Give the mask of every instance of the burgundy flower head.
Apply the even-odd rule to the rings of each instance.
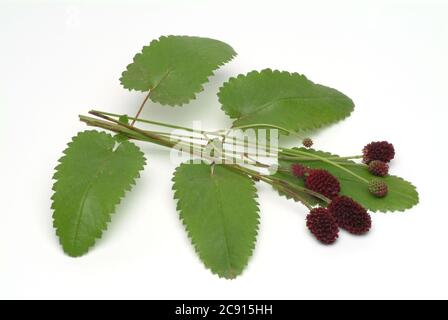
[[[340,191],[340,184],[337,178],[336,178],[327,171],[322,169],[314,169],[309,171],[305,179],[305,186],[309,189],[313,191],[321,194],[330,199],[338,195]]]
[[[306,173],[307,173],[309,169],[299,164],[292,164],[291,167],[291,171],[293,175],[299,178],[300,178],[304,177]]]
[[[386,196],[388,192],[388,188],[387,184],[383,181],[379,179],[374,179],[370,181],[368,187],[370,193],[379,198],[385,197]]]
[[[375,161],[370,162],[368,168],[369,172],[374,175],[377,176],[383,177],[387,175],[388,175],[389,169],[389,165],[386,163],[382,161],[378,160],[373,160]]]
[[[378,160],[382,161],[386,163],[390,162],[395,156],[395,150],[393,145],[385,141],[379,142],[373,142],[365,146],[363,150],[363,161],[368,164],[374,160]]]
[[[331,244],[335,242],[338,238],[339,228],[334,217],[330,214],[328,210],[324,208],[316,208],[311,210],[306,219],[306,223],[308,228],[311,232],[321,243],[326,244]]]
[[[303,145],[307,148],[311,148],[313,145],[313,140],[310,138],[305,138],[302,143],[303,143]]]
[[[357,234],[357,235],[366,233],[370,230],[371,226],[371,218],[366,209],[352,199],[346,196],[334,197],[328,208],[328,209],[333,216],[336,220],[339,227],[344,229],[353,234]]]

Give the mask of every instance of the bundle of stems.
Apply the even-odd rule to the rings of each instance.
[[[90,126],[105,129],[120,134],[123,138],[147,142],[170,148],[178,148],[194,157],[210,162],[213,166],[215,157],[210,157],[205,151],[210,145],[215,148],[214,144],[218,141],[224,145],[229,137],[229,130],[212,131],[198,130],[186,127],[135,117],[135,118],[103,111],[91,110],[89,116],[79,115],[80,120]],[[346,160],[361,159],[361,155],[345,157],[323,157],[303,149],[276,147],[269,145],[255,145],[247,140],[232,136],[231,143],[242,148],[242,150],[233,150],[228,152],[222,147],[219,156],[223,159],[222,164],[230,169],[249,176],[256,181],[262,181],[270,185],[294,199],[301,202],[311,210],[312,206],[303,196],[304,193],[317,198],[326,203],[330,203],[330,199],[305,187],[297,185],[272,174],[262,174],[260,169],[268,169],[270,165],[252,157],[257,155],[247,150],[253,148],[263,148],[263,154],[277,154],[278,160],[299,161],[321,161],[336,167],[348,173],[368,185],[368,181],[345,167],[347,164]],[[136,122],[143,123],[167,129],[176,130],[175,132],[141,129],[135,126]],[[281,167],[276,169],[290,173],[290,168]],[[127,120],[133,121],[130,125]]]

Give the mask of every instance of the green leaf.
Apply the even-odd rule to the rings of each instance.
[[[124,88],[145,92],[150,91],[150,100],[166,105],[182,105],[195,98],[195,94],[203,90],[202,85],[208,81],[208,77],[212,75],[214,70],[232,59],[236,54],[232,47],[220,41],[206,38],[182,36],[162,36],[157,40],[153,40],[150,45],[143,48],[142,52],[135,55],[132,63],[128,65],[120,80]]]
[[[359,179],[341,169],[323,161],[319,160],[286,161],[282,160],[281,167],[289,168],[292,163],[298,163],[313,168],[320,168],[328,171],[339,179],[341,186],[341,194],[351,197],[368,209],[375,212],[402,211],[409,209],[419,203],[419,195],[415,188],[410,182],[406,181],[399,177],[391,175],[380,179],[385,181],[389,188],[388,195],[384,198],[378,198],[374,196],[368,191],[367,184]],[[358,175],[369,181],[375,177],[369,173],[366,166],[362,164],[358,164],[352,161],[339,159],[338,164]],[[304,151],[310,154],[314,154],[324,158],[333,158],[339,156],[328,153],[311,149],[298,148],[297,150]],[[296,183],[303,186],[303,181],[296,179]]]
[[[231,119],[236,119],[233,123],[233,127],[244,127],[248,126],[259,127],[275,126],[290,132],[313,129],[328,125],[348,117],[355,107],[352,100],[343,94],[334,89],[313,83],[304,76],[294,73],[275,71],[267,69],[260,72],[254,71],[231,79],[221,87],[218,96],[224,111]]]
[[[56,181],[53,187],[54,193],[52,200],[53,217],[57,235],[64,250],[68,255],[76,257],[85,254],[94,244],[96,239],[100,238],[107,225],[116,206],[127,191],[131,189],[145,164],[145,159],[143,154],[136,145],[128,141],[118,143],[111,135],[96,131],[86,131],[80,133],[72,139],[59,162],[54,177]]]
[[[121,123],[128,125],[129,123],[129,119],[128,115],[121,115],[118,120]]]
[[[256,190],[251,179],[221,165],[210,166],[204,163],[200,164],[182,164],[177,168],[173,178],[175,194],[175,199],[179,200],[177,206],[182,220],[197,252],[206,267],[219,276],[231,279],[241,274],[247,264],[255,245],[259,219],[258,210],[258,205],[256,201]]]
[[[123,142],[124,141],[128,140],[128,137],[123,133],[119,133],[115,135],[114,134],[114,139],[119,143]],[[118,120],[119,122],[124,124],[129,125],[129,119],[127,115],[121,115]]]

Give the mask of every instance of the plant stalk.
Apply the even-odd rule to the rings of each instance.
[[[99,113],[95,111],[88,112],[89,113],[105,120],[103,120],[81,115],[79,116],[80,120],[90,126],[98,127],[118,133],[121,133],[132,139],[149,142],[164,146],[170,148],[172,148],[178,144],[172,141],[166,137],[150,132],[142,130],[133,126],[118,121],[118,120],[111,118],[103,113]],[[331,200],[320,194],[306,188],[292,184],[272,176],[267,176],[262,174],[257,171],[235,164],[224,164],[226,166],[264,182],[276,187],[280,189],[294,198],[301,201],[307,208],[312,208],[312,206],[296,192],[303,192],[318,198],[328,203],[331,201]],[[202,150],[203,146],[199,146],[199,148],[189,148],[189,153],[204,158],[203,153],[198,153],[196,149]],[[263,163],[261,167],[267,167]],[[254,162],[255,167],[259,165]],[[209,161],[213,159],[208,158]]]

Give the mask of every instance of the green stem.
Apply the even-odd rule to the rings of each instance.
[[[116,132],[122,133],[126,135],[130,138],[150,142],[167,147],[172,148],[178,144],[156,134],[142,130],[132,126],[122,123],[103,114],[96,113],[94,110],[90,114],[97,116],[110,122],[108,122],[80,115],[80,120],[91,126],[99,127]],[[238,165],[226,164],[226,166],[232,168],[271,185],[275,186],[296,199],[300,200],[305,205],[309,208],[313,207],[309,203],[293,191],[298,191],[307,193],[329,203],[330,199],[326,198],[325,196],[303,187],[295,185],[272,176],[266,176],[254,170]],[[204,153],[195,152],[195,148],[188,148],[190,154],[194,154],[204,159]],[[196,149],[203,150],[201,145],[200,147]],[[209,158],[205,157],[207,160],[213,160]]]
[[[256,128],[260,128],[264,127],[267,128],[271,128],[279,130],[292,135],[299,136],[299,135],[285,128],[279,126],[268,124],[252,124],[250,125],[246,125],[234,127],[231,129],[245,129]]]
[[[144,119],[129,117],[127,119],[134,120],[140,122],[173,129],[177,129],[195,133],[201,135],[210,135],[223,138],[229,134],[223,134],[216,132],[200,130],[196,130],[191,128],[175,125]],[[251,147],[262,147],[267,150],[268,146],[271,152],[274,151],[278,153],[280,150],[276,148],[269,146],[261,144],[256,144],[256,145],[249,143],[244,139],[239,139],[236,137],[232,137],[237,144],[234,144],[238,146]],[[95,110],[91,110],[96,114],[102,114],[104,115],[118,118],[123,116],[119,114],[101,111]],[[279,127],[273,126],[271,126],[277,128]]]
[[[286,149],[284,149],[280,152],[291,155],[297,154],[302,155],[309,157],[312,157],[327,163],[342,170],[347,173],[351,175],[368,184],[370,182],[369,181],[353,172],[352,171],[333,161],[315,154],[310,153],[298,150]]]
[[[166,146],[171,147],[173,147],[175,144],[167,138],[156,134],[153,134],[137,128],[133,126],[123,123],[117,120],[98,112],[94,111],[90,111],[89,114],[91,114],[103,119],[107,120],[127,129],[136,133],[142,136],[161,143]]]
[[[139,122],[144,123],[151,124],[157,126],[165,127],[169,128],[182,130],[196,133],[201,134],[206,133],[212,135],[218,135],[218,134],[211,132],[199,130],[196,130],[191,128],[175,125],[165,123],[161,122],[144,119],[137,118],[133,117],[128,117],[128,119]],[[113,117],[120,117],[123,115],[113,113],[95,110],[91,110],[90,114],[92,112],[96,114],[100,114]]]
[[[280,155],[279,158],[281,159],[293,161],[295,160],[300,161],[320,161],[320,159],[313,158],[309,157],[310,158],[305,157],[291,156],[284,156]],[[337,157],[331,157],[325,159],[334,160],[351,160],[363,158],[363,156],[357,155],[357,156]]]
[[[93,111],[88,112],[107,121],[100,120],[93,118],[84,116],[80,116],[80,120],[91,126],[99,127],[116,132],[124,134],[130,138],[150,142],[170,148],[177,146],[179,142],[173,141],[167,137],[150,131],[146,131],[124,123],[110,117],[104,113]],[[318,198],[327,203],[331,203],[330,199],[318,193],[301,186],[296,185],[286,181],[282,180],[271,175],[267,176],[262,174],[257,171],[235,164],[223,164],[229,167],[239,171],[259,180],[272,185],[304,203],[308,208],[312,209],[312,205],[295,192],[303,192]],[[290,154],[296,152],[303,155],[316,158],[320,160],[331,164],[343,170],[355,175],[345,168],[334,162],[319,156],[296,150],[281,149],[283,153]],[[214,160],[203,154],[204,146],[198,144],[191,150],[191,144],[186,144],[182,142],[188,148],[188,152],[192,155],[196,155],[203,159]],[[266,167],[266,165],[255,162],[255,166],[262,167]],[[364,179],[358,176],[359,178]]]
[[[140,135],[144,137],[149,138],[153,141],[150,142],[159,142],[162,144],[171,148],[177,143],[171,141],[166,137],[148,132],[120,122],[108,116],[103,113],[95,111],[91,111],[88,113],[99,117],[115,123],[132,131],[136,132]],[[281,149],[282,153],[291,155],[303,155],[307,157],[315,158],[332,165],[348,173],[366,183],[369,181],[351,171],[339,164],[335,162],[320,156],[302,151],[297,150],[285,149]]]
[[[128,138],[143,141],[149,142],[165,146],[170,148],[179,147],[183,147],[182,150],[188,150],[197,156],[206,158],[203,152],[205,148],[205,146],[192,143],[187,143],[183,141],[179,140],[174,141],[166,137],[161,136],[151,131],[146,131],[127,125],[103,115],[98,115],[92,110],[92,114],[96,115],[106,120],[111,121],[116,124],[85,116],[79,116],[80,120],[88,125],[102,128],[119,133],[125,134]],[[224,162],[230,161],[235,162],[241,160],[235,158],[233,154],[223,153]],[[250,163],[250,165],[258,165],[255,162],[254,163]]]
[[[316,197],[322,200],[327,203],[331,203],[331,199],[328,198],[324,196],[323,195],[301,186],[295,185],[291,183],[272,176],[267,176],[263,175],[258,172],[244,167],[238,166],[239,170],[243,171],[247,174],[265,182],[269,183],[269,184],[287,188],[290,190],[294,190],[307,193],[312,196]]]
[[[363,158],[363,155],[356,155],[354,156],[338,157],[330,157],[330,159],[337,159],[346,160],[361,159]]]
[[[130,139],[132,139],[147,142],[155,143],[160,145],[159,140],[155,140],[154,137],[157,136],[157,132],[142,130],[140,130],[146,134],[139,134],[134,131],[136,130],[131,130],[117,124],[113,124],[109,122],[86,116],[80,115],[80,120],[90,126],[98,127],[118,133],[121,133],[125,135]],[[164,139],[164,144],[162,145],[172,148],[175,146],[181,146],[189,150],[191,149],[191,143],[186,143],[181,140],[170,140],[171,144],[169,144],[167,139]],[[225,161],[229,160],[234,162],[241,159],[237,159],[234,157],[235,153],[228,154],[230,153],[223,152],[222,155]],[[201,154],[197,153],[195,155],[202,157],[205,146],[196,144],[194,144],[195,148],[202,152]],[[268,167],[267,165],[248,159],[254,163],[249,163],[250,165],[254,165],[258,167]],[[244,156],[244,154],[237,153],[236,155]]]
[[[302,203],[310,210],[314,207],[306,200],[298,194],[286,186],[280,185],[270,178],[270,177],[262,175],[259,173],[250,169],[239,166],[227,166],[231,169],[249,176],[253,179],[260,181],[262,181],[273,186],[282,191],[290,196],[294,199],[301,202]]]
[[[138,110],[136,115],[133,119],[131,126],[134,126],[136,121],[137,121],[140,115],[143,110],[144,107],[150,96],[151,92],[152,91],[149,91]]]

